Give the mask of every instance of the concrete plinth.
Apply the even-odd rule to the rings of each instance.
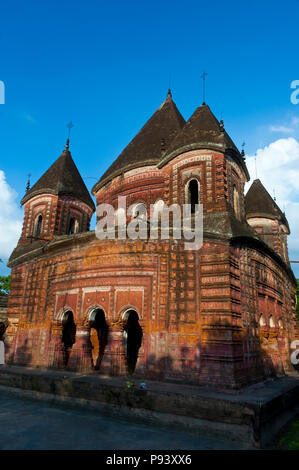
[[[221,393],[200,389],[200,387],[147,381],[147,390],[140,389],[140,379],[130,378],[136,385],[131,389],[126,388],[126,377],[116,377],[100,376],[95,373],[86,375],[65,371],[44,370],[17,366],[4,365],[0,367],[0,385],[30,391],[33,398],[45,399],[54,402],[70,403],[72,406],[83,405],[96,412],[107,413],[157,425],[166,425],[201,436],[241,442],[259,448],[266,446],[275,437],[282,427],[299,412],[299,375],[286,376],[247,387],[236,393]]]

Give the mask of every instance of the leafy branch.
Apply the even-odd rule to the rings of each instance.
[[[11,275],[7,275],[9,276],[0,276],[0,295],[8,295],[10,291],[11,287]],[[0,263],[4,262],[3,261],[0,257]]]

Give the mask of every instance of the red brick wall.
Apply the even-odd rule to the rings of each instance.
[[[197,251],[184,250],[184,241],[162,241],[98,240],[92,232],[89,237],[66,237],[46,246],[38,258],[28,259],[12,270],[12,289],[8,306],[9,320],[7,357],[10,362],[52,367],[63,367],[62,334],[63,313],[72,310],[77,328],[76,342],[73,346],[68,367],[78,370],[92,370],[89,315],[95,307],[103,309],[109,328],[108,340],[101,371],[112,374],[126,374],[124,327],[123,313],[130,308],[136,310],[144,334],[135,373],[140,376],[233,388],[257,381],[278,371],[286,370],[289,366],[289,343],[294,337],[294,309],[291,302],[293,286],[286,272],[275,261],[246,242],[233,242],[228,239],[210,235],[205,238],[203,247]],[[161,198],[168,203],[185,203],[185,185],[192,178],[198,179],[200,186],[200,198],[205,214],[233,212],[233,189],[240,191],[240,218],[245,220],[243,190],[246,176],[233,160],[218,152],[199,150],[176,157],[161,169],[151,167],[127,172],[99,190],[96,196],[98,205],[102,202],[116,204],[118,195],[127,195],[127,205],[143,201],[148,206]],[[48,231],[43,235],[65,234],[71,213],[82,215],[81,230],[87,230],[91,214],[87,206],[74,200],[49,196],[47,204],[42,197],[30,200],[25,206],[25,223],[20,243],[25,244],[32,222],[37,203],[48,221]],[[275,322],[283,318],[283,328],[259,327],[259,316],[263,311],[267,320],[271,312]],[[257,278],[256,273],[261,266],[267,274],[267,280]]]

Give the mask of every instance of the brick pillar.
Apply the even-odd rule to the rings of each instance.
[[[284,336],[284,330],[280,327],[278,334],[277,342],[278,344],[278,348],[283,366],[284,371],[285,373],[290,372],[294,369],[293,368],[290,360],[289,347],[287,339]]]
[[[126,350],[126,346],[123,327],[118,324],[116,325],[110,325],[108,332],[108,340],[107,344],[105,348],[104,355],[101,363],[100,372],[111,375],[127,375]]]
[[[76,341],[71,350],[69,360],[67,366],[68,369],[83,372],[89,372],[93,370],[92,355],[92,346],[90,340],[90,328],[87,326],[77,326],[76,331]]]
[[[63,327],[61,321],[55,321],[52,325],[51,334],[51,338],[49,344],[48,363],[48,367],[59,368],[64,368],[64,346],[62,342],[62,333]]]
[[[279,328],[271,328],[270,333],[271,356],[273,364],[275,370],[275,374],[283,375],[285,372],[283,360],[283,348],[281,348],[282,344],[279,340],[279,332],[280,334]]]

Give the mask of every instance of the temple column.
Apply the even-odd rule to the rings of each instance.
[[[64,368],[64,359],[65,357],[64,346],[62,342],[62,333],[63,327],[61,321],[56,321],[52,323],[51,338],[49,343],[48,362],[48,367],[59,368]]]
[[[83,372],[90,372],[93,370],[92,355],[92,347],[90,339],[90,328],[87,326],[77,326],[76,331],[76,342],[74,343],[70,352],[69,360],[67,366],[68,369]]]
[[[107,345],[106,345],[100,369],[101,372],[108,375],[127,375],[126,346],[126,342],[124,336],[124,332],[122,323],[109,324]]]

